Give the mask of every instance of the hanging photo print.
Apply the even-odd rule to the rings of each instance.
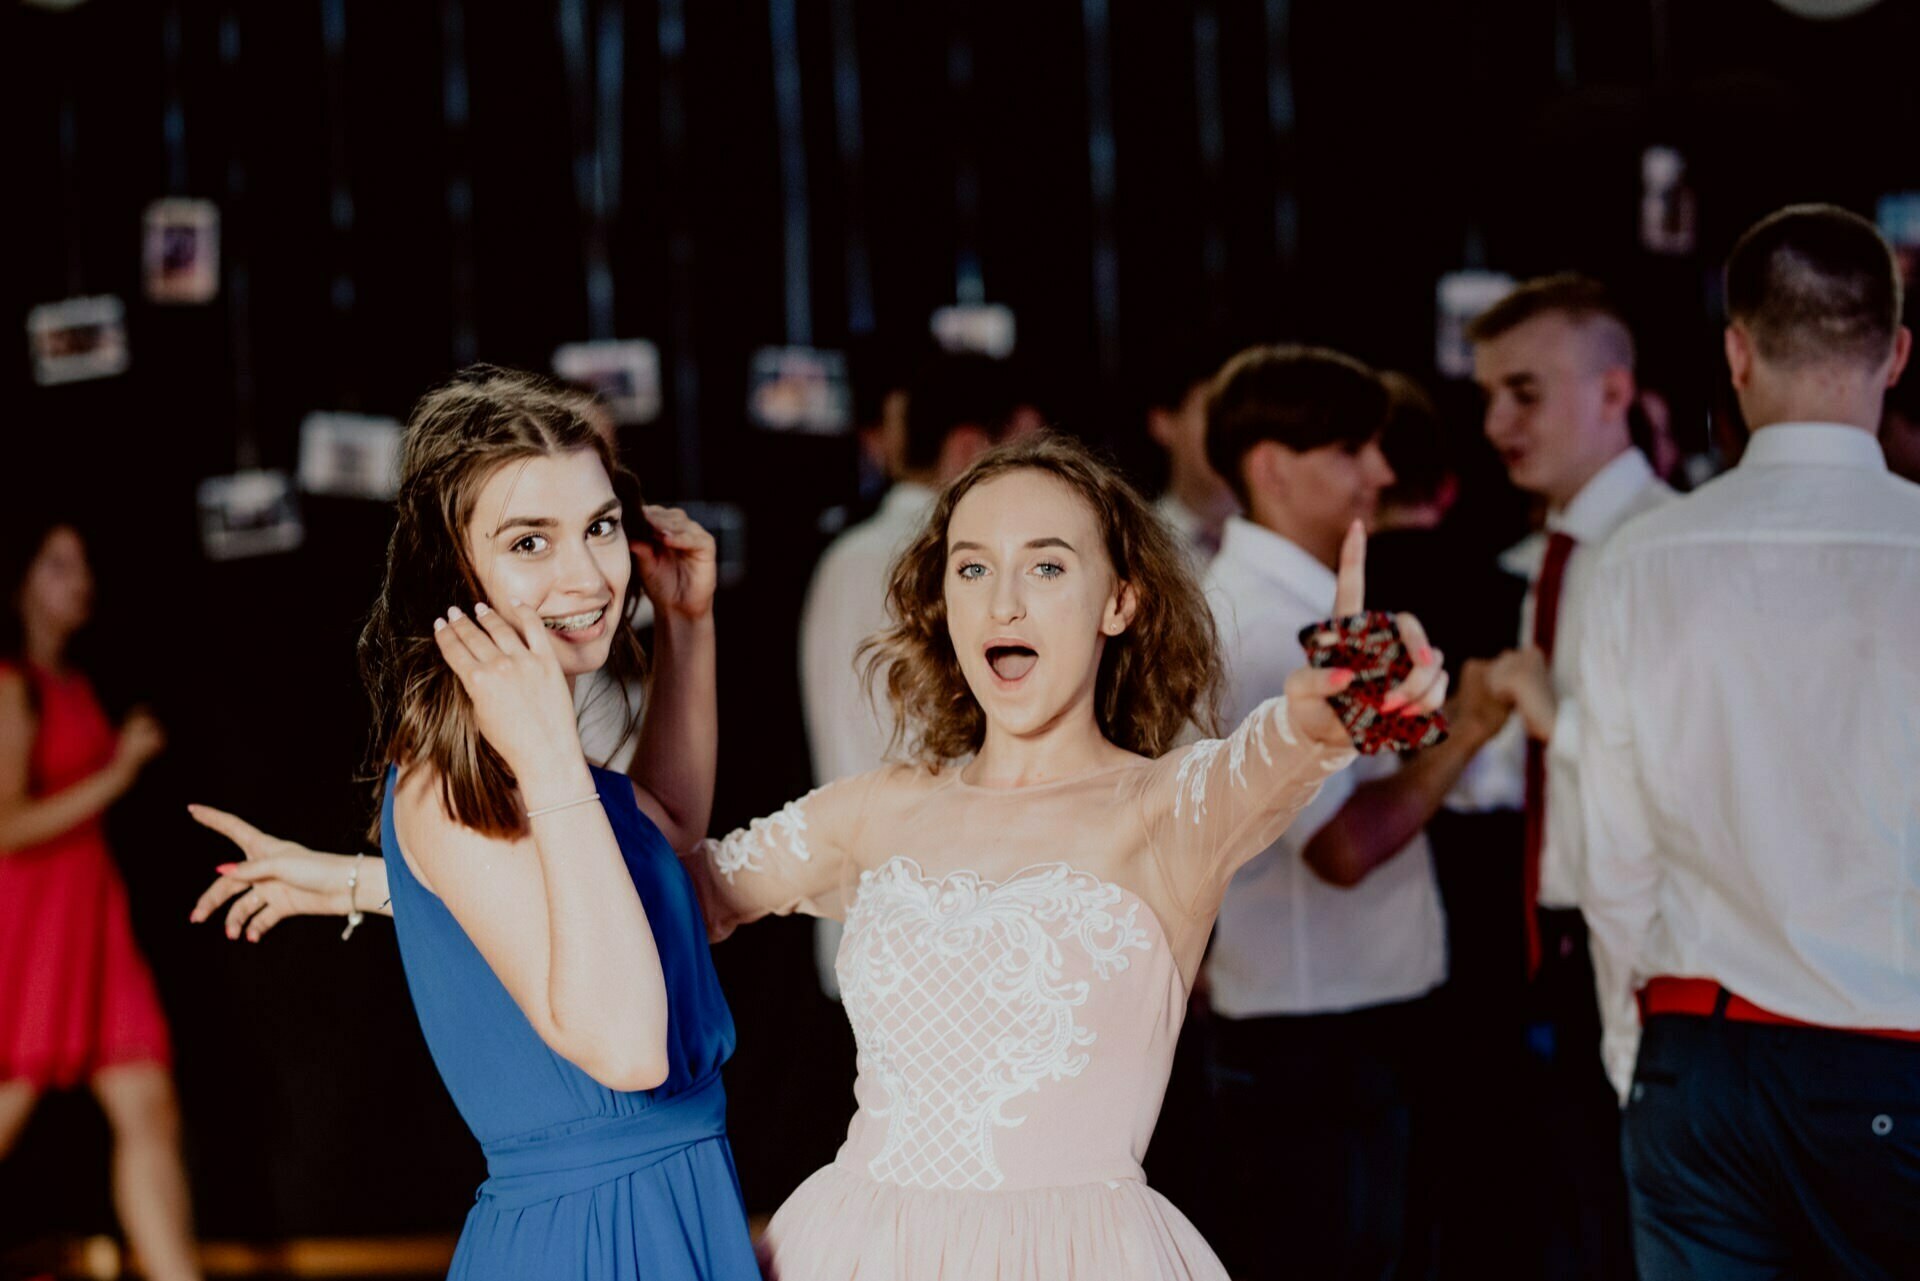
[[[35,381],[43,386],[115,376],[126,371],[129,361],[124,305],[117,296],[101,295],[73,298],[34,307],[28,314],[27,329]]]
[[[1015,316],[1011,308],[1001,304],[961,305],[940,307],[931,316],[930,331],[936,342],[944,351],[978,353],[996,359],[1005,359],[1013,354],[1016,338]]]
[[[659,351],[652,341],[639,339],[577,342],[558,347],[552,360],[556,375],[591,389],[621,426],[649,423],[659,416],[662,404]]]
[[[167,198],[149,204],[144,219],[143,261],[146,295],[152,302],[164,304],[203,304],[212,300],[218,292],[219,247],[218,243],[219,211],[210,200]]]
[[[1920,192],[1902,192],[1880,196],[1876,208],[1876,221],[1880,231],[1894,249],[1904,280],[1909,287],[1914,286],[1920,272]]]
[[[1436,369],[1448,378],[1470,378],[1473,372],[1473,349],[1466,335],[1467,327],[1478,315],[1514,288],[1514,278],[1501,273],[1479,270],[1460,270],[1441,275],[1436,289]]]
[[[285,472],[254,470],[203,479],[196,493],[203,550],[210,560],[220,561],[285,552],[299,547],[305,537],[297,497],[290,477]]]
[[[1686,161],[1679,151],[1669,146],[1650,146],[1644,152],[1642,158],[1642,196],[1640,208],[1640,238],[1643,248],[1651,253],[1669,256],[1682,256],[1693,252],[1696,241],[1696,203],[1687,175]]]
[[[397,495],[402,424],[391,418],[348,413],[317,411],[307,415],[300,427],[298,469],[299,488],[306,493],[389,502]]]
[[[767,430],[822,435],[844,435],[852,426],[852,403],[845,353],[804,347],[766,347],[754,352],[750,369],[749,416],[756,425]]]

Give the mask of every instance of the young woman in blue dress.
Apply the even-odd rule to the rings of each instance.
[[[427,1043],[451,1095],[487,1155],[489,1175],[465,1224],[450,1276],[467,1280],[567,1276],[606,1281],[758,1278],[725,1129],[719,1069],[733,1048],[733,1025],[713,970],[697,899],[673,851],[706,833],[716,758],[713,540],[678,511],[639,507],[637,487],[590,425],[584,398],[534,377],[479,367],[423,398],[405,435],[397,519],[382,590],[359,647],[374,712],[372,747],[384,864],[379,888],[348,877],[347,911],[374,910],[389,893],[407,979]],[[653,683],[628,777],[591,766],[580,747],[572,683],[604,667],[624,682],[646,662],[629,625],[638,586],[656,607]],[[258,937],[290,904],[229,879],[230,919]]]

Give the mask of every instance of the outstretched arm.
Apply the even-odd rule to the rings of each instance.
[[[1318,877],[1339,887],[1353,887],[1406,847],[1432,817],[1474,756],[1499,730],[1512,709],[1489,688],[1487,663],[1472,659],[1463,666],[1461,692],[1446,705],[1451,731],[1447,740],[1414,755],[1404,767],[1389,775],[1360,784],[1335,814],[1304,845],[1301,856]],[[1408,618],[1401,623],[1408,645],[1417,649],[1427,644],[1417,622]]]
[[[1357,752],[1331,701],[1352,683],[1352,671],[1301,666],[1287,676],[1283,694],[1258,705],[1226,739],[1199,741],[1156,762],[1143,797],[1148,834],[1171,879],[1188,902],[1198,903],[1222,889],[1235,870],[1269,846],[1319,793],[1327,777],[1350,764]],[[1399,625],[1417,657],[1411,673],[1387,695],[1386,710],[1422,713],[1438,709],[1448,689],[1440,654],[1425,645],[1417,620],[1402,614]],[[1335,605],[1336,617],[1360,611],[1364,597],[1365,530],[1356,522],[1343,546]]]
[[[220,875],[202,894],[189,915],[193,924],[206,921],[227,903],[225,934],[255,942],[282,920],[299,915],[347,916],[352,912],[392,916],[385,861],[378,855],[360,856],[318,852],[297,843],[267,834],[229,812],[191,803],[189,813],[198,822],[230,839],[242,851],[242,861],[220,865]]]
[[[736,927],[768,915],[804,914],[838,919],[843,911],[842,892],[850,876],[853,845],[863,815],[889,768],[831,783],[718,840],[702,840],[681,856],[695,885],[713,942],[727,938]]]

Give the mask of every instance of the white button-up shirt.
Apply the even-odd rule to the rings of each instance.
[[[1503,564],[1530,580],[1521,615],[1520,645],[1532,644],[1538,582],[1550,533],[1562,532],[1577,540],[1564,568],[1550,679],[1560,707],[1547,754],[1546,820],[1542,842],[1538,903],[1548,908],[1576,907],[1581,849],[1577,703],[1567,697],[1576,677],[1581,640],[1579,620],[1601,546],[1625,521],[1669,502],[1677,495],[1656,476],[1642,452],[1631,447],[1597,472],[1562,510],[1548,513],[1547,533],[1532,535],[1502,557]],[[1528,736],[1523,720],[1516,714],[1479,754],[1449,799],[1450,808],[1469,810],[1523,807]]]
[[[1756,431],[1739,466],[1688,497],[1630,523],[1603,549],[1587,596],[1577,688],[1586,862],[1581,901],[1592,933],[1608,1072],[1625,1097],[1637,1048],[1636,988],[1660,975],[1707,978],[1780,1015],[1827,1026],[1920,1029],[1920,487],[1890,475],[1873,435],[1844,425],[1776,424]]]
[[[856,653],[863,640],[887,627],[886,599],[889,569],[895,557],[922,527],[936,497],[934,489],[904,481],[891,487],[873,516],[841,533],[823,554],[809,586],[800,623],[800,670],[803,713],[816,786],[879,768],[883,763],[893,724],[882,686],[871,698],[856,666]],[[822,988],[830,997],[839,995],[834,963],[842,931],[840,922],[822,919],[816,922],[816,963]]]
[[[1357,886],[1341,889],[1321,879],[1304,861],[1302,851],[1312,836],[1339,810],[1360,783],[1398,769],[1397,757],[1362,757],[1329,780],[1279,839],[1240,870],[1227,888],[1207,964],[1210,999],[1215,1011],[1236,1018],[1346,1011],[1421,996],[1446,978],[1445,923],[1427,839],[1422,832]],[[1298,545],[1242,517],[1231,517],[1205,583],[1223,644],[1228,679],[1223,711],[1230,726],[1283,688],[1287,676],[1306,661],[1297,633],[1331,613],[1337,576]]]

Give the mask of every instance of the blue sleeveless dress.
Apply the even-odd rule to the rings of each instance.
[[[548,1048],[442,902],[414,878],[401,854],[392,815],[396,773],[390,769],[382,818],[382,838],[399,946],[413,1002],[433,1059],[460,1113],[485,1151],[489,1172],[462,1232],[449,1277],[458,1281],[540,1281],[575,1277],[595,1281],[759,1281],[742,1198],[725,1130],[725,1099],[719,1069],[735,1047],[734,1027],[713,966],[703,918],[690,881],[664,837],[639,809],[626,776],[595,768],[595,784],[655,934],[668,996],[669,1078],[652,1091],[622,1092],[608,1088]]]

